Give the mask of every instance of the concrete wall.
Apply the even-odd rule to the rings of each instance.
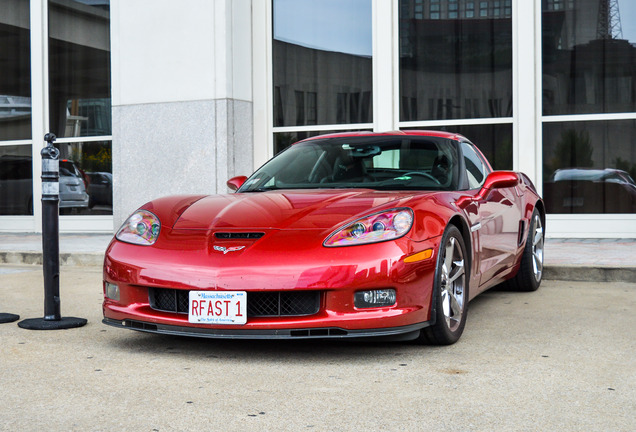
[[[251,70],[251,0],[190,0],[187,8],[172,0],[141,0],[133,2],[113,0],[111,4],[113,138],[114,226],[116,230],[130,213],[149,200],[165,195],[187,193],[226,193],[225,181],[234,175],[251,173],[253,169],[253,136]]]

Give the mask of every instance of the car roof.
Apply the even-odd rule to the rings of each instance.
[[[367,131],[349,132],[343,132],[321,135],[310,137],[298,142],[305,142],[319,139],[332,138],[361,137],[400,136],[418,136],[443,138],[455,140],[466,140],[466,138],[460,134],[442,131],[426,130],[408,130],[404,131],[374,132]]]

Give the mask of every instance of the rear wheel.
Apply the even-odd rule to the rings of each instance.
[[[541,217],[536,208],[533,213],[526,243],[521,260],[520,267],[515,277],[505,282],[505,286],[511,290],[528,292],[537,290],[540,286],[543,274],[544,246],[544,231]]]
[[[432,318],[435,322],[432,326],[422,329],[418,341],[441,345],[447,345],[455,343],[460,337],[465,325],[468,309],[468,267],[466,259],[466,248],[461,234],[455,226],[451,225],[446,230],[441,241],[437,259],[435,281],[434,285]]]

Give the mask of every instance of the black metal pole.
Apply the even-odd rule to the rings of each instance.
[[[61,318],[61,305],[59,287],[59,150],[53,146],[56,136],[51,133],[47,133],[44,138],[47,144],[41,151],[42,161],[42,236],[43,258],[44,296],[44,317],[23,320],[17,324],[22,328],[39,330],[62,329],[80,327],[86,324],[88,320],[81,318],[69,317]]]
[[[44,137],[48,144],[41,152],[42,160],[42,236],[44,288],[45,292],[44,303],[44,320],[57,320],[61,319],[59,288],[59,172],[59,150],[51,145],[56,137],[50,133]]]

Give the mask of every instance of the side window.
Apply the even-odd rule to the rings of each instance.
[[[469,189],[475,189],[480,187],[484,182],[487,175],[487,170],[481,159],[470,144],[463,142],[461,142],[467,177],[468,179]]]

